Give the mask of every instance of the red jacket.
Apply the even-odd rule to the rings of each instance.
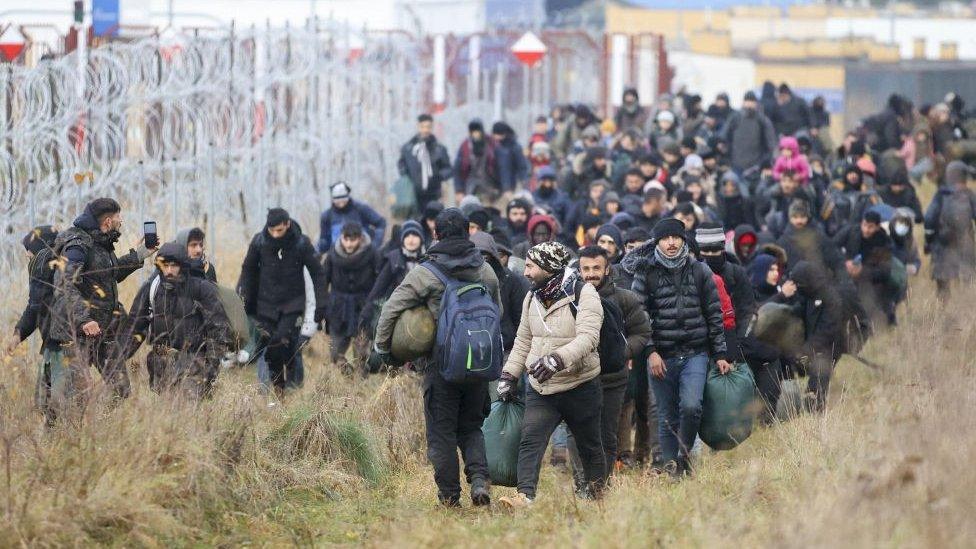
[[[717,288],[722,311],[723,321],[723,326],[726,331],[735,330],[736,324],[735,313],[732,302],[725,285],[724,281],[721,276],[713,273],[713,279]]]

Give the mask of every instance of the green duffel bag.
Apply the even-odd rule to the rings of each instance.
[[[757,410],[755,381],[750,368],[744,363],[737,363],[729,373],[722,375],[714,365],[710,366],[705,385],[702,417],[699,432],[699,436],[704,443],[716,450],[728,450],[735,447],[751,435],[754,420]]]
[[[891,281],[894,287],[896,297],[898,301],[901,301],[904,297],[907,291],[908,283],[908,272],[905,264],[896,257],[892,257],[890,273]]]
[[[517,486],[517,469],[524,411],[524,404],[519,401],[506,402],[502,401],[494,401],[491,406],[491,410],[482,427],[485,443],[486,455],[490,479],[493,485],[512,487]]]
[[[433,347],[436,334],[436,327],[433,315],[427,307],[422,305],[403,312],[394,325],[391,344],[391,354],[397,359],[404,362],[409,362],[427,355]]]
[[[403,175],[394,183],[391,190],[394,200],[391,210],[393,216],[398,219],[408,219],[419,213],[416,192],[412,181],[408,176]]]
[[[250,342],[251,338],[250,324],[241,298],[233,289],[223,286],[217,285],[219,298],[230,324],[232,338],[236,341],[236,346],[235,350],[246,348]]]

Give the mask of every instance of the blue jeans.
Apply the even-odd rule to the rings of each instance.
[[[680,458],[687,459],[693,445],[699,429],[702,413],[703,394],[708,366],[708,356],[704,353],[670,358],[665,360],[666,372],[664,378],[650,377],[658,412],[659,434],[663,460],[668,461]]]

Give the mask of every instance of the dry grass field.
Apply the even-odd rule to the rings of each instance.
[[[431,472],[425,462],[420,391],[415,375],[350,380],[327,364],[327,337],[318,336],[306,353],[307,385],[279,406],[270,409],[257,390],[254,369],[222,372],[215,398],[197,405],[150,393],[142,360],[132,361],[134,396],[116,407],[101,399],[89,410],[80,428],[47,430],[31,405],[37,355],[25,345],[0,362],[0,546],[266,546],[356,544],[379,546],[560,546],[631,547],[664,546],[970,547],[976,544],[976,471],[971,464],[976,453],[976,288],[960,288],[948,303],[940,304],[924,275],[916,279],[899,327],[872,339],[863,355],[884,366],[877,372],[846,357],[838,366],[826,416],[805,415],[758,431],[738,449],[724,453],[703,452],[697,476],[679,483],[633,471],[619,475],[604,501],[588,502],[573,499],[569,474],[546,466],[539,498],[531,510],[514,514],[500,508],[449,510],[437,508]],[[218,272],[237,274],[233,263]],[[11,313],[21,305],[19,301],[4,306]],[[131,296],[136,282],[126,282],[126,293]],[[496,487],[495,498],[513,491]]]

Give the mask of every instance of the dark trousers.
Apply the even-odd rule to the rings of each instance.
[[[832,354],[823,352],[816,352],[810,357],[810,361],[807,366],[808,382],[808,392],[812,392],[815,398],[813,403],[814,411],[823,411],[826,406],[830,380],[832,373],[834,362]]]
[[[764,423],[771,423],[776,416],[777,406],[781,392],[781,384],[783,377],[783,369],[780,361],[762,362],[753,360],[748,363],[752,370],[758,392],[762,400],[764,407],[759,419]]]
[[[529,385],[526,395],[526,404],[518,462],[518,491],[531,498],[535,497],[543,457],[551,435],[561,421],[565,421],[574,436],[581,460],[586,484],[594,494],[600,494],[605,483],[607,467],[602,444],[601,427],[602,391],[598,377],[565,392],[549,395],[541,395]]]
[[[219,362],[214,358],[201,354],[169,348],[163,345],[154,345],[147,357],[147,368],[150,380],[150,387],[156,394],[171,390],[176,390],[194,399],[200,399],[211,395],[215,381],[219,371]]]
[[[295,357],[300,353],[299,342],[299,328],[297,323],[301,313],[281,314],[277,319],[270,319],[263,317],[258,317],[258,323],[261,331],[264,356],[267,363],[270,381],[276,389],[297,388],[303,384],[304,371],[296,367]]]
[[[345,362],[345,356],[351,344],[353,345],[354,361],[359,362],[363,361],[368,357],[369,351],[368,339],[355,336],[336,336],[331,338],[330,347],[330,355],[333,365],[337,364],[341,361]]]
[[[488,480],[488,470],[484,438],[481,429],[490,407],[487,382],[480,382],[457,384],[445,381],[436,367],[430,366],[425,370],[424,387],[424,404],[427,444],[427,456],[434,469],[434,477],[440,499],[445,500],[458,497],[461,491],[459,475],[458,449],[463,459],[466,479],[469,484],[476,479]]]
[[[633,388],[633,395],[627,395],[621,414],[618,441],[618,456],[631,456],[642,464],[650,458],[652,463],[661,464],[661,448],[657,422],[657,405],[649,383],[649,369],[646,364],[646,359],[636,360],[631,373]]]
[[[609,383],[601,377],[602,396],[601,419],[601,438],[605,457],[607,478],[612,473],[617,456],[617,452],[619,420],[627,388],[627,379]],[[570,431],[568,444],[570,453],[574,479],[578,488],[585,488],[585,481],[583,465],[573,433]]]

